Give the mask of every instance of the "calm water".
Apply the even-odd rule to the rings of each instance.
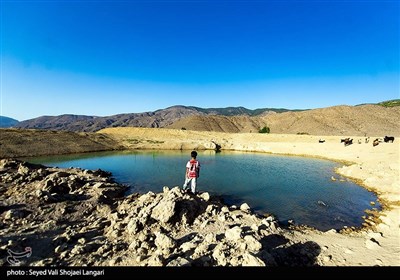
[[[202,167],[197,189],[199,191],[205,191],[223,196],[226,203],[238,205],[243,202],[247,202],[254,210],[263,213],[272,213],[282,221],[292,219],[298,224],[304,224],[315,227],[321,230],[327,230],[332,228],[339,229],[345,226],[360,226],[363,221],[361,217],[366,209],[372,209],[371,200],[377,204],[373,207],[379,207],[375,195],[350,181],[334,173],[334,168],[342,165],[332,161],[291,156],[280,156],[256,153],[200,151],[198,157]],[[183,186],[186,162],[190,159],[190,151],[130,151],[128,152],[108,152],[77,155],[43,157],[27,159],[31,162],[41,163],[49,166],[68,167],[78,167],[88,169],[102,169],[112,172],[117,182],[131,186],[128,193],[137,192],[144,193],[148,191],[158,192],[162,191],[163,186]],[[331,176],[346,181],[332,181]]]

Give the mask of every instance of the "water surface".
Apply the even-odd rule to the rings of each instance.
[[[321,230],[327,230],[332,228],[339,229],[345,226],[360,226],[363,222],[362,217],[366,209],[372,209],[371,200],[377,204],[373,207],[379,207],[376,196],[372,193],[350,181],[334,173],[334,169],[342,164],[327,160],[292,156],[282,156],[257,153],[199,151],[198,158],[201,164],[201,172],[198,184],[198,191],[206,191],[212,194],[222,195],[226,203],[238,205],[243,202],[247,203],[256,211],[263,213],[272,213],[282,221],[292,219],[298,224],[304,224],[315,227]],[[78,167],[88,169],[103,169],[111,172],[117,182],[130,186],[128,193],[137,192],[144,193],[148,191],[158,192],[162,191],[163,186],[183,186],[186,162],[190,159],[190,151],[127,151],[125,152],[108,152],[32,158],[30,162],[42,163],[49,166],[68,167]],[[333,175],[338,181],[331,181]]]

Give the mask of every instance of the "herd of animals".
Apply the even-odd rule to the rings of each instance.
[[[392,136],[386,136],[382,139],[383,138],[376,138],[372,143],[374,147],[378,145],[382,142],[389,143],[389,142],[393,143],[395,138]],[[345,139],[341,139],[340,143],[344,143],[344,146],[347,146],[353,144],[353,139],[351,138],[343,138]],[[369,143],[370,139],[370,137],[365,137],[365,143]],[[326,141],[323,139],[319,139],[319,143],[323,143]],[[363,140],[359,139],[357,144],[361,144]]]

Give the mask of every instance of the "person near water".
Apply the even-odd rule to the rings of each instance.
[[[188,186],[189,182],[191,187],[190,189],[193,194],[197,193],[196,192],[197,179],[199,178],[200,170],[200,164],[198,160],[196,159],[197,157],[197,152],[192,150],[191,155],[191,159],[187,162],[186,167],[185,181],[183,185],[183,189],[185,192],[188,188]]]

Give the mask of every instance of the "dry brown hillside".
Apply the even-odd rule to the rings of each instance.
[[[45,155],[65,154],[89,152],[110,150],[119,149],[121,146],[117,142],[106,135],[95,133],[79,133],[63,131],[37,130],[31,129],[0,129],[0,158],[13,157],[21,157]]]
[[[259,128],[265,126],[264,122],[261,118],[257,117],[251,117],[246,115],[242,116],[233,116],[209,115],[200,115],[196,116],[192,116],[179,120],[170,125],[166,128],[180,129],[185,128],[189,130],[206,131],[226,132],[230,133],[247,132],[257,132]]]
[[[324,135],[335,135],[342,136],[351,135],[355,136],[374,135],[387,135],[400,136],[400,107],[386,107],[375,105],[363,105],[361,106],[337,106],[298,112],[270,113],[263,116],[257,116],[253,117],[245,116],[235,116],[231,117],[221,116],[191,116],[177,121],[167,128],[171,128],[204,131],[215,131],[235,133],[238,132],[256,132],[264,126],[268,126],[271,133],[297,134]]]

